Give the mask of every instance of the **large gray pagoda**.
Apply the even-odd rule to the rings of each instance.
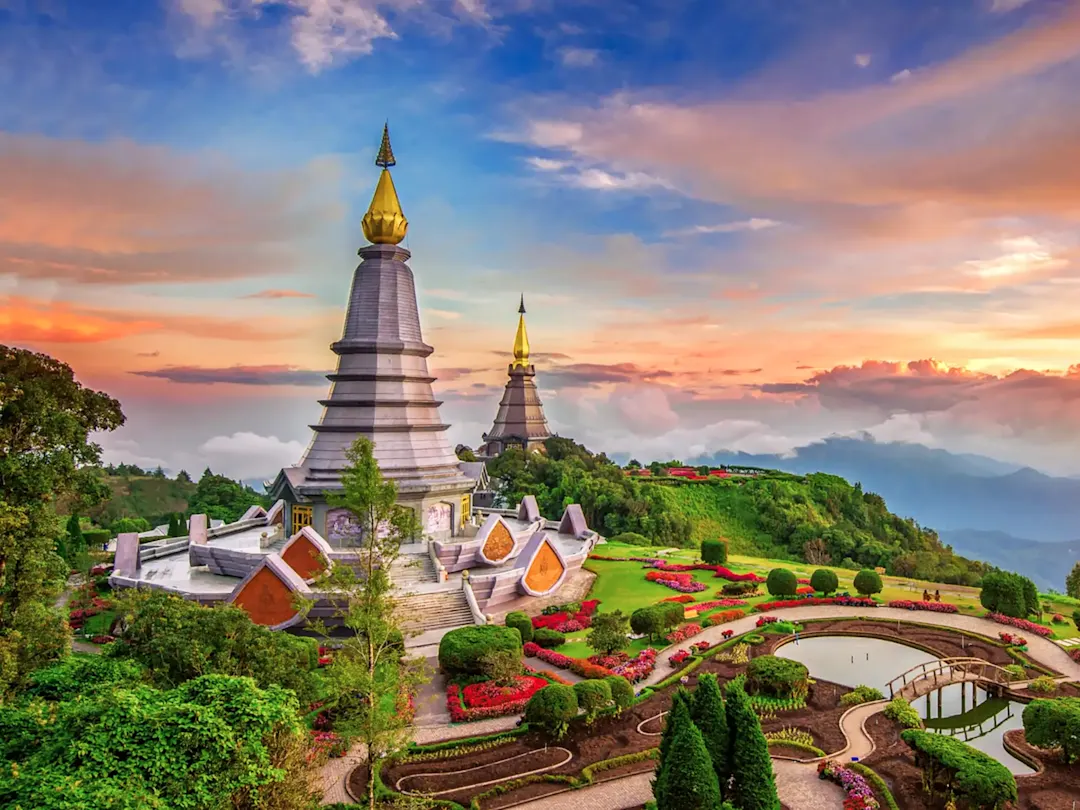
[[[524,316],[526,312],[522,295],[519,311],[519,321],[513,349],[513,360],[508,368],[508,378],[495,420],[491,431],[483,435],[484,444],[479,448],[478,455],[485,458],[494,458],[513,446],[526,450],[540,450],[551,434],[535,382],[535,368],[529,361],[529,345]]]
[[[434,351],[422,338],[413,274],[406,263],[412,254],[400,245],[408,228],[389,170],[395,163],[386,127],[376,163],[382,170],[370,207],[362,220],[363,234],[372,244],[357,251],[363,261],[355,269],[342,338],[330,347],[338,357],[337,372],[327,375],[332,384],[318,425],[311,425],[314,435],[299,464],[282,470],[271,487],[270,497],[287,501],[286,525],[294,533],[309,524],[335,547],[347,543],[358,530],[348,510],[328,508],[324,492],[340,489],[340,471],[348,464],[345,452],[361,435],[371,440],[383,475],[397,483],[400,503],[416,509],[427,539],[447,540],[461,531],[471,511],[471,494],[476,482],[465,475],[444,434],[448,427],[441,420],[426,359]]]

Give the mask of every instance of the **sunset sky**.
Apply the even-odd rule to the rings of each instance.
[[[513,342],[518,296],[523,292],[541,392],[553,428],[598,450],[652,459],[724,450],[779,453],[837,433],[979,453],[1063,475],[1080,472],[1080,0],[0,0],[0,341],[45,352],[70,363],[82,381],[121,399],[129,424],[102,441],[108,459],[256,478],[298,460],[318,414],[362,234],[359,225],[378,176],[373,160],[384,120],[389,121],[424,329],[451,442],[477,445],[494,416]]]

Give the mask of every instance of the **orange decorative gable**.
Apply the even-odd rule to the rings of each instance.
[[[500,521],[490,531],[482,549],[483,556],[493,562],[500,562],[508,557],[514,547],[514,540],[505,524]]]
[[[547,592],[559,581],[565,570],[565,566],[549,542],[545,541],[538,550],[529,566],[525,578],[525,584],[532,590],[538,592]]]
[[[258,570],[236,595],[233,603],[246,611],[255,623],[268,626],[275,626],[283,623],[296,616],[296,611],[292,604],[292,590],[268,568],[264,567]]]
[[[326,568],[327,560],[322,550],[310,539],[305,532],[301,532],[286,545],[281,554],[282,560],[304,580],[312,579]]]

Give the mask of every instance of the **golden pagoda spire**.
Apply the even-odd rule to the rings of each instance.
[[[525,309],[522,294],[519,309],[519,321],[515,338],[513,350],[514,359],[511,367],[518,367],[527,368],[529,364],[529,344],[524,317]]]
[[[397,164],[389,140],[388,124],[385,124],[380,147],[375,164],[383,168],[370,205],[361,222],[364,235],[373,244],[399,244],[405,237],[408,226],[408,222],[403,212],[388,168]]]

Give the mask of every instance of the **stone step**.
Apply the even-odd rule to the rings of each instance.
[[[437,581],[437,575],[433,563],[428,555],[402,555],[395,562],[390,570],[390,576],[393,583],[397,585],[403,585]]]
[[[411,629],[422,631],[473,624],[473,618],[463,591],[445,591],[436,593],[407,596],[400,599],[401,612],[406,617],[403,623]]]

